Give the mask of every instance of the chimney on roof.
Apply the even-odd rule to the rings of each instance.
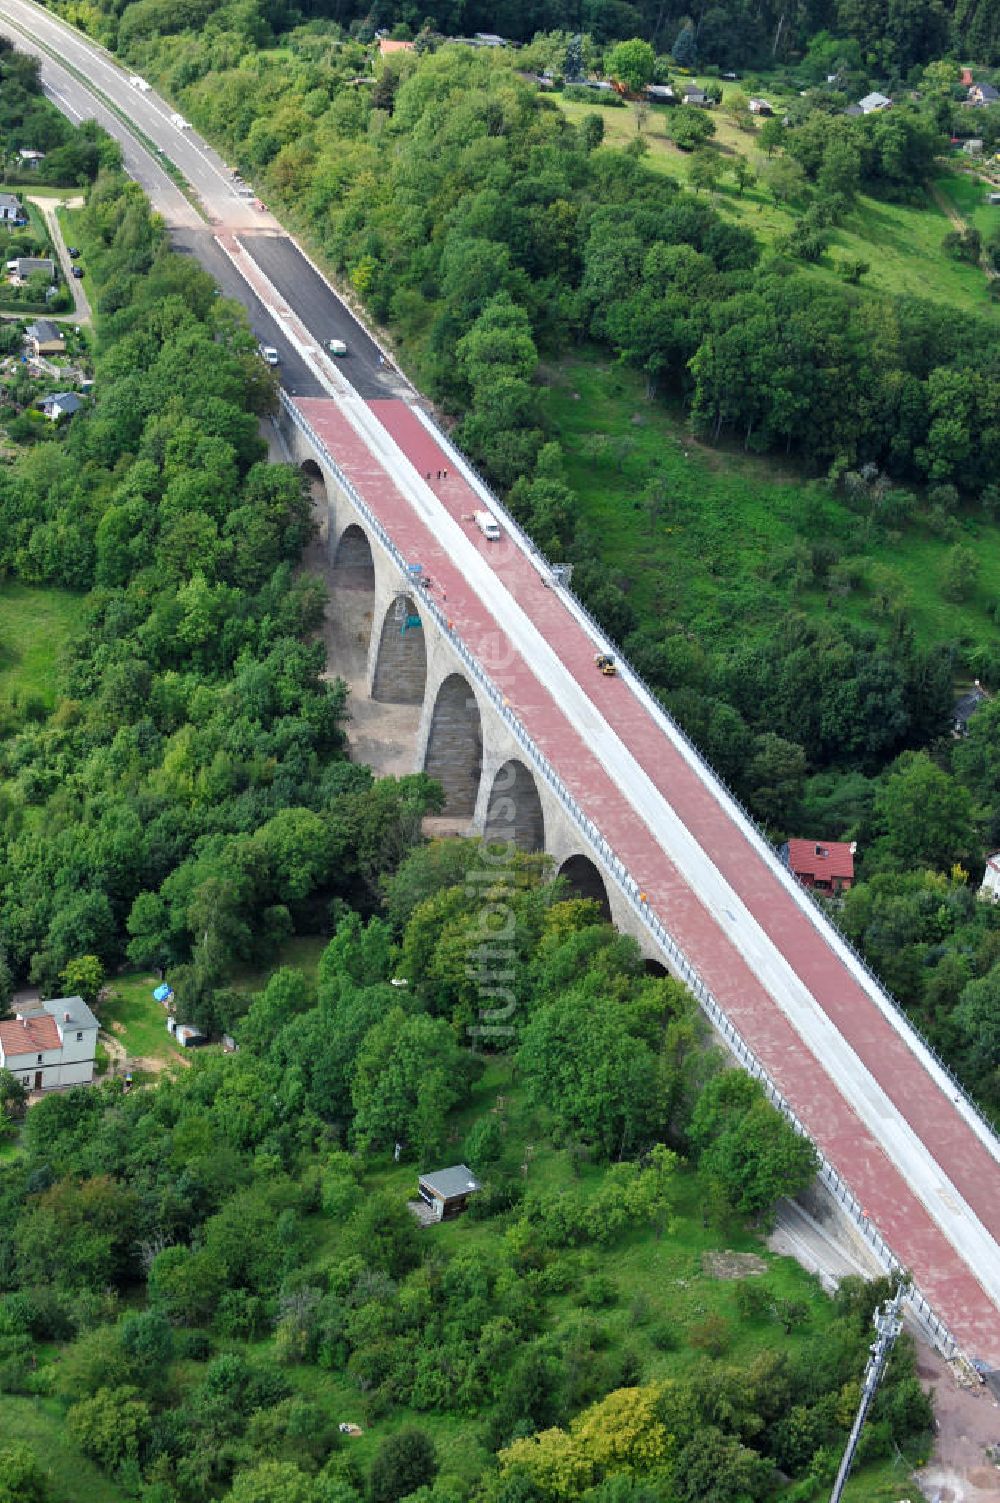
[[[852,857],[856,855],[858,842],[855,840],[850,843],[849,848],[849,852]]]
[[[69,1023],[71,1020],[71,1013],[68,1011],[64,1011],[64,1022]]]

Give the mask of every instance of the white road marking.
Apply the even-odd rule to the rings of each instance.
[[[70,104],[68,98],[53,86],[43,84],[43,92],[55,102],[60,110],[79,123],[85,118]]]

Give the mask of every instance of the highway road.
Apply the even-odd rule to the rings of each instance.
[[[386,525],[411,557],[434,557],[467,643],[502,637],[512,654],[511,701],[531,734],[550,745],[549,757],[612,845],[631,856],[630,870],[656,874],[670,901],[670,931],[685,936],[703,975],[717,977],[715,993],[740,1026],[830,1158],[849,1142],[855,1162],[838,1162],[841,1173],[881,1190],[880,1217],[893,1225],[887,1240],[918,1269],[919,1283],[938,1286],[943,1313],[1000,1366],[1000,1148],[882,996],[740,818],[664,717],[630,678],[611,685],[593,675],[591,631],[568,598],[538,588],[538,560],[518,544],[493,553],[461,520],[482,496],[468,470],[444,487],[427,482],[435,460],[455,461],[411,415],[416,394],[272,217],[234,195],[225,165],[193,132],[176,130],[166,101],[134,89],[115,62],[26,0],[0,0],[0,30],[43,46],[43,76],[54,100],[72,114],[91,113],[124,142],[127,166],[169,221],[178,246],[199,257],[227,292],[245,303],[258,336],[279,349],[284,384],[344,466],[353,461],[364,498],[385,506]],[[200,215],[115,113],[86,95],[85,76],[187,175],[204,213]],[[344,339],[352,353],[340,363],[322,353],[333,336]],[[53,61],[45,46],[59,52],[78,77]]]

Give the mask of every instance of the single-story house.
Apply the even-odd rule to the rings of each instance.
[[[20,280],[25,281],[32,275],[41,274],[47,275],[52,282],[55,277],[55,264],[52,258],[44,257],[19,257],[7,263],[7,270]]]
[[[474,33],[474,40],[479,46],[494,47],[501,47],[511,45],[508,40],[497,34],[480,32]]]
[[[980,156],[983,151],[983,140],[978,138],[970,138],[964,142],[962,149],[964,153],[973,156]]]
[[[990,697],[982,687],[979,681],[975,680],[972,688],[957,699],[953,709],[953,733],[960,738],[968,733],[969,722],[982,703]]]
[[[38,319],[26,327],[25,336],[29,351],[34,357],[63,353],[65,349],[65,341],[58,325],[48,319]]]
[[[46,1090],[90,1083],[93,1078],[98,1030],[98,1021],[87,1004],[78,996],[27,1004],[17,1007],[14,1020],[0,1023],[0,1066],[8,1070],[30,1090]]]
[[[968,102],[976,106],[986,106],[1000,102],[1000,90],[989,84],[974,84],[968,89]]]
[[[673,88],[669,85],[649,84],[646,88],[646,95],[652,102],[675,103],[677,97]]]
[[[582,87],[605,92],[613,91],[610,81],[601,79],[581,78],[565,82],[570,83],[572,87]]]
[[[856,842],[819,842],[792,838],[781,847],[780,854],[782,861],[804,886],[820,893],[837,894],[848,891],[853,883]]]
[[[462,1164],[419,1176],[418,1183],[418,1195],[432,1211],[436,1220],[444,1220],[458,1216],[463,1212],[470,1196],[480,1189],[481,1185],[466,1165]]]
[[[27,148],[23,148],[18,151],[19,160],[23,168],[30,170],[37,170],[41,162],[45,161],[45,153],[34,149]]]
[[[83,399],[75,392],[64,392],[46,396],[42,402],[42,410],[49,419],[54,422],[73,415],[83,406]]]
[[[991,205],[1000,205],[1000,192],[990,192],[987,196],[987,202]]]
[[[695,84],[685,84],[682,93],[682,103],[703,107],[711,106],[712,101],[705,91]]]
[[[23,223],[25,219],[24,211],[17,197],[12,194],[2,193],[0,197],[0,221],[10,223]]]
[[[766,99],[754,97],[749,100],[748,105],[750,112],[755,115],[766,117],[773,115],[773,110],[771,105]]]
[[[890,108],[893,103],[892,99],[879,92],[875,91],[863,97],[859,102],[860,111],[865,115]]]
[[[412,41],[394,39],[382,36],[379,40],[379,52],[382,57],[396,53],[414,51],[414,45]]]

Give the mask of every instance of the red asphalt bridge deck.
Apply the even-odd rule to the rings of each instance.
[[[651,905],[822,1151],[845,1180],[895,1255],[912,1273],[921,1292],[968,1353],[1000,1367],[1000,1311],[848,1101],[698,897],[489,611],[332,399],[297,399],[297,406],[408,561],[421,563],[440,605],[560,777],[647,894]],[[751,844],[714,792],[692,768],[625,683],[595,673],[593,642],[554,590],[543,588],[537,569],[514,544],[488,544],[468,518],[484,503],[454,467],[454,462],[405,401],[381,400],[367,404],[413,465],[495,568],[497,574],[688,828],[993,1237],[1000,1242],[1000,1173],[988,1149]]]

